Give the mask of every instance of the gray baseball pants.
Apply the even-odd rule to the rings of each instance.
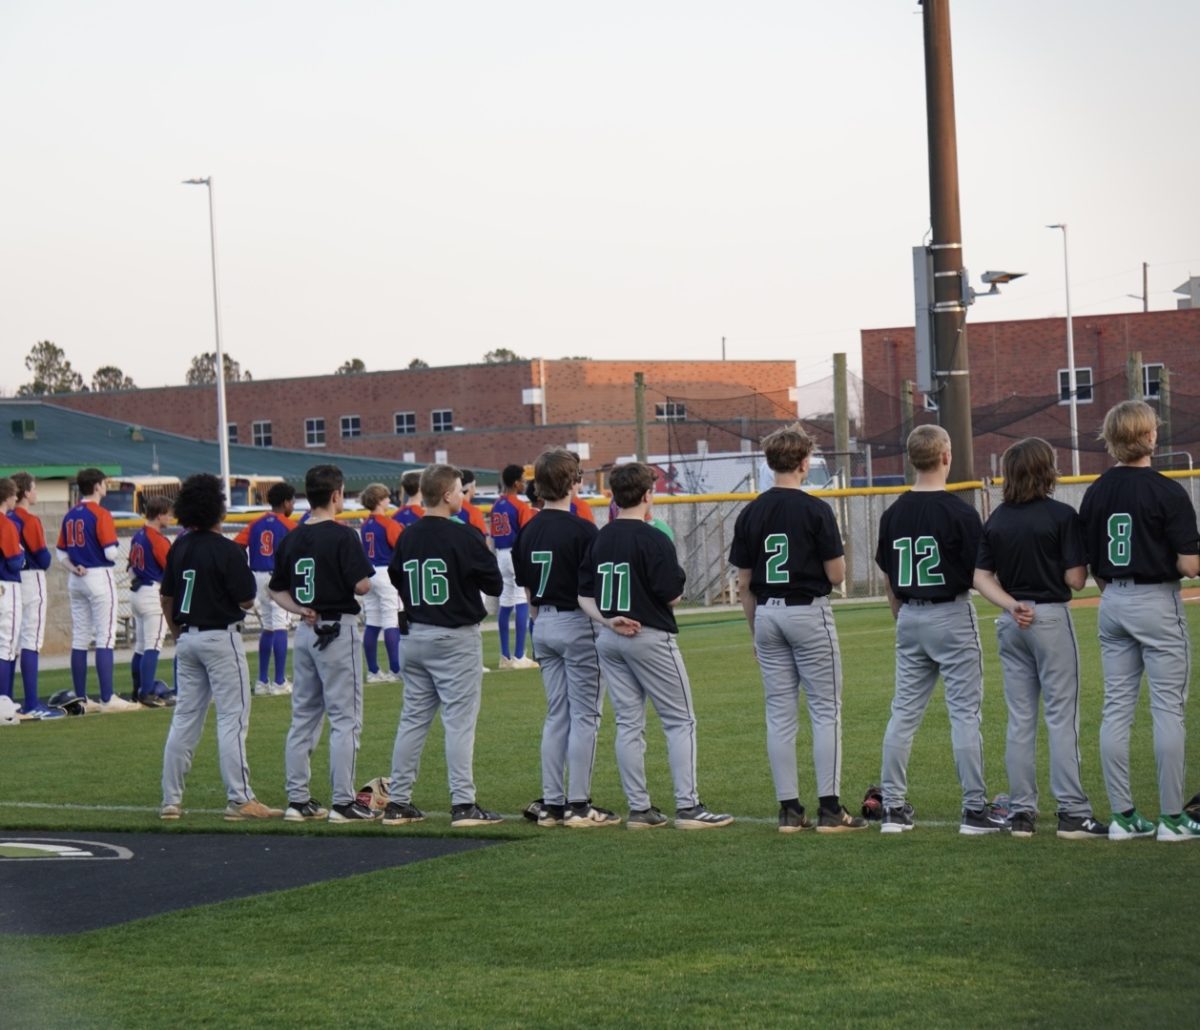
[[[756,606],[754,635],[755,649],[762,674],[765,699],[767,750],[778,801],[799,797],[796,746],[799,723],[799,689],[803,686],[812,728],[812,745],[818,797],[840,794],[842,669],[836,630],[828,597],[816,598],[810,606],[786,607],[782,598],[773,598]]]
[[[1100,737],[1101,763],[1111,807],[1117,813],[1135,807],[1130,787],[1129,742],[1143,670],[1147,675],[1158,778],[1160,813],[1180,813],[1185,800],[1185,710],[1190,672],[1190,644],[1178,581],[1139,585],[1129,580],[1113,580],[1103,592],[1099,612],[1099,635],[1105,690]]]
[[[569,801],[582,802],[591,801],[591,783],[603,703],[603,691],[596,646],[596,628],[592,620],[581,610],[560,610],[552,606],[541,606],[536,620],[535,655],[540,665],[547,703],[541,746],[543,800],[548,804],[561,805]]]
[[[646,701],[652,702],[665,734],[677,809],[692,808],[699,803],[696,784],[696,724],[688,676],[673,634],[644,626],[635,637],[624,637],[605,627],[598,632],[597,645],[601,670],[608,685],[616,722],[616,753],[619,775],[631,810],[638,811],[651,807],[644,769]]]
[[[481,702],[482,664],[481,632],[478,625],[450,628],[413,623],[400,654],[404,681],[403,704],[392,757],[390,800],[400,804],[410,804],[425,741],[439,707],[444,728],[446,761],[452,805],[472,804],[477,800],[473,774],[473,758],[476,724]]]
[[[289,801],[302,803],[310,798],[311,756],[319,741],[326,715],[329,720],[329,762],[333,804],[349,804],[356,798],[355,769],[362,726],[363,704],[363,680],[360,633],[355,615],[342,615],[339,634],[321,651],[316,646],[318,636],[313,626],[303,622],[297,627],[293,644],[293,670],[292,719],[285,746],[286,791]]]
[[[1068,604],[1062,603],[1040,603],[1035,606],[1035,622],[1023,631],[1007,612],[997,619],[997,640],[1008,712],[1006,758],[1011,812],[1037,813],[1036,745],[1039,697],[1043,706],[1050,753],[1050,786],[1060,812],[1077,817],[1090,817],[1093,811],[1081,784],[1079,740],[1080,673],[1078,646]]]
[[[175,659],[175,682],[177,698],[164,751],[162,785],[163,804],[179,805],[182,801],[185,781],[191,766],[196,745],[201,737],[210,701],[215,703],[219,765],[229,802],[240,805],[254,798],[250,785],[245,747],[250,711],[250,679],[241,636],[232,630],[204,631],[189,629],[178,638]]]
[[[940,674],[944,685],[955,765],[963,792],[963,808],[978,809],[986,804],[982,741],[980,726],[983,687],[982,654],[975,609],[965,594],[952,603],[907,602],[900,606],[896,629],[896,657],[895,690],[889,722],[884,737],[881,779],[884,804],[888,809],[903,805],[907,792],[907,767],[913,741]]]

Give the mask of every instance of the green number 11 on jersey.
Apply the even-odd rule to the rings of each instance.
[[[599,608],[603,611],[629,612],[631,608],[630,567],[629,562],[603,562],[598,565],[596,570],[600,580]],[[616,597],[614,605],[614,584]]]

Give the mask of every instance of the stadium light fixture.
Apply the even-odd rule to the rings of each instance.
[[[217,438],[220,460],[220,472],[226,504],[231,502],[229,445],[228,438],[226,395],[224,373],[224,357],[221,338],[220,313],[215,236],[215,225],[212,177],[184,179],[181,184],[206,186],[208,192],[215,334],[215,373],[217,392]]]
[[[1080,462],[1078,444],[1078,435],[1077,388],[1070,295],[1068,228],[1066,223],[1056,223],[1045,226],[1051,229],[1061,229],[1063,236],[1063,244],[1066,308],[1066,330],[1068,373],[1069,413],[1071,443],[1072,475],[1076,476],[1080,475]]]

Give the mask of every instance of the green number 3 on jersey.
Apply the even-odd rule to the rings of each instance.
[[[908,537],[895,539],[893,547],[898,553],[897,587],[905,588],[913,586],[914,558],[916,571],[916,587],[940,586],[945,584],[945,576],[935,570],[940,563],[940,552],[937,540],[931,536],[923,536],[915,539]]]
[[[295,599],[298,604],[305,605],[311,605],[315,598],[315,560],[311,558],[301,558],[296,561],[294,567],[294,575],[302,581],[295,588]]]
[[[1115,567],[1124,567],[1130,564],[1132,556],[1132,534],[1133,524],[1131,516],[1126,513],[1114,513],[1109,518],[1107,523],[1108,539],[1108,557],[1111,564]]]

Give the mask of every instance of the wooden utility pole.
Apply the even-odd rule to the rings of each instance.
[[[841,487],[851,486],[852,466],[850,451],[847,364],[846,353],[834,353],[833,358],[834,417],[834,448],[838,464],[844,473],[836,484]],[[849,498],[841,497],[838,502],[838,511],[844,544],[844,554],[847,571],[847,584],[853,584],[855,570],[853,540],[853,535],[850,530],[850,513]]]
[[[1127,359],[1127,387],[1129,400],[1144,400],[1144,379],[1142,355],[1142,351],[1131,351]]]
[[[906,446],[907,440],[914,427],[914,384],[912,380],[903,380],[901,387],[900,405],[901,411],[901,436],[900,443],[902,455],[902,465],[906,483],[912,484],[915,480],[913,468],[908,461]]]
[[[647,459],[645,405],[645,390],[644,373],[636,372],[634,376],[635,407],[636,447],[636,460],[645,464]]]
[[[954,483],[974,479],[973,441],[966,328],[966,288],[963,280],[962,237],[960,219],[949,0],[923,0],[923,14],[928,138],[934,292],[933,329],[939,422],[950,436],[953,455],[949,479]]]

